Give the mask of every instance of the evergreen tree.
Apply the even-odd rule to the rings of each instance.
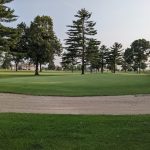
[[[68,27],[72,28],[70,29],[70,33],[72,37],[71,39],[70,37],[70,39],[73,45],[74,43],[76,47],[75,49],[78,51],[79,58],[81,59],[82,69],[82,74],[86,73],[85,72],[86,58],[87,45],[89,41],[91,38],[91,36],[93,36],[97,34],[97,32],[94,28],[96,24],[92,21],[90,21],[91,16],[92,14],[87,11],[88,10],[83,9],[79,10],[75,16],[76,20],[74,22],[73,20],[73,25]],[[69,44],[70,46],[70,43]]]
[[[78,57],[79,53],[78,44],[78,38],[79,40],[78,35],[79,35],[77,30],[75,29],[74,29],[76,25],[75,24],[72,26],[66,26],[70,28],[67,32],[68,37],[69,38],[64,41],[66,41],[65,45],[66,43],[67,47],[65,47],[66,52],[63,53],[62,61],[62,65],[65,66],[71,66],[72,73],[74,70],[74,66],[78,64]]]
[[[0,0],[0,51],[4,51],[8,49],[9,49],[9,47],[12,43],[14,39],[15,33],[16,35],[16,30],[9,27],[5,27],[2,23],[6,23],[11,22],[16,20],[16,16],[14,14],[14,10],[12,10],[7,6],[6,5],[6,4],[11,2],[14,0]]]
[[[101,73],[105,72],[104,71],[104,67],[107,63],[108,57],[109,59],[108,53],[109,55],[109,49],[104,45],[102,45],[100,49],[100,59]]]
[[[109,59],[111,66],[111,68],[114,74],[116,71],[116,65],[117,65],[121,64],[122,58],[122,52],[121,54],[122,48],[122,44],[116,42],[115,44],[114,42],[114,44],[111,48],[109,55]]]
[[[100,60],[99,62],[100,57],[99,52],[99,46],[100,42],[99,42],[94,39],[90,39],[87,45],[88,45],[86,49],[86,58],[85,56],[86,60],[86,65],[90,65],[90,67],[91,73],[93,69],[95,69],[99,71],[100,65]]]

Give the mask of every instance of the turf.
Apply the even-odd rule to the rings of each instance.
[[[111,73],[103,74],[87,74],[83,76],[78,73],[70,74],[72,73],[56,72],[51,72],[53,73],[46,72],[41,74],[41,76],[35,77],[32,72],[17,72],[19,73],[11,72],[0,72],[0,92],[7,93],[17,93],[35,95],[41,95],[64,96],[90,96],[121,95],[125,95],[146,94],[150,94],[150,75],[146,75],[142,74],[143,75],[131,74],[109,74]]]
[[[150,146],[150,115],[138,116],[84,116],[50,115],[43,115],[21,114],[0,114],[0,150],[111,150],[149,150]]]

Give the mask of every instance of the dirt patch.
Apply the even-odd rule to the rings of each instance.
[[[6,112],[27,113],[35,113],[56,114],[105,114],[120,115],[131,114],[129,115],[144,114],[150,114],[150,95],[128,96],[111,96],[89,97],[63,97],[41,96],[30,96],[26,95],[8,94],[0,94],[0,112]]]

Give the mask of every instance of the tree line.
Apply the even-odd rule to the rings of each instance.
[[[75,68],[81,69],[81,73],[84,74],[86,69],[89,68],[91,72],[96,69],[97,71],[101,71],[103,73],[105,69],[111,70],[114,74],[116,71],[119,64],[124,71],[129,71],[133,70],[139,72],[140,74],[141,70],[146,68],[146,62],[150,54],[149,50],[150,46],[150,42],[143,39],[139,39],[134,41],[131,45],[131,47],[124,50],[122,44],[117,42],[111,47],[109,48],[101,43],[96,37],[97,31],[95,28],[96,22],[91,20],[92,14],[85,9],[79,10],[75,16],[75,19],[72,23],[72,25],[67,25],[68,29],[67,33],[66,33],[68,37],[65,41],[65,46],[63,47],[60,41],[56,35],[53,29],[53,21],[51,17],[47,16],[37,16],[31,23],[29,27],[23,22],[17,25],[17,28],[13,28],[7,27],[3,24],[9,22],[16,21],[18,17],[14,15],[14,11],[5,5],[11,2],[14,0],[0,0],[0,60],[2,63],[1,67],[6,68],[11,65],[11,61],[15,62],[17,72],[18,64],[22,61],[27,61],[30,63],[35,64],[35,75],[39,75],[39,67],[41,69],[42,64],[49,64],[49,69],[54,68],[54,56],[62,56],[62,62],[61,62],[63,70],[70,70],[74,71]]]
[[[63,55],[62,61],[62,65],[65,69],[69,69],[73,71],[76,65],[81,64],[82,75],[83,73],[84,75],[85,67],[89,66],[88,67],[91,71],[91,73],[94,68],[95,69],[99,71],[101,69],[102,74],[106,68],[114,73],[115,73],[117,69],[117,66],[120,65],[124,71],[129,71],[133,70],[138,72],[139,74],[141,71],[141,69],[145,69],[147,66],[146,67],[146,62],[148,59],[150,53],[149,48],[150,50],[150,42],[145,40],[146,39],[139,39],[134,41],[131,45],[131,47],[124,50],[124,49],[121,48],[123,47],[121,43],[115,42],[113,46],[109,48],[105,45],[102,45],[100,41],[93,37],[97,34],[97,32],[94,27],[95,27],[96,23],[90,20],[92,13],[91,13],[84,9],[80,9],[75,16],[76,20],[75,20],[71,23],[73,24],[68,26],[68,32],[67,30],[68,39],[64,40],[66,41],[66,46],[65,48],[66,50]]]
[[[16,67],[16,72],[18,67],[19,62],[27,60],[31,63],[35,64],[35,75],[39,75],[39,65],[41,71],[41,65],[44,64],[50,63],[54,61],[54,55],[60,55],[62,51],[62,47],[60,41],[55,34],[54,30],[53,29],[53,22],[50,16],[38,16],[31,22],[30,26],[28,26],[24,23],[23,22],[17,25],[17,28],[8,28],[1,24],[4,22],[11,22],[16,20],[17,18],[18,17],[14,15],[14,10],[12,10],[6,6],[6,4],[12,2],[12,0],[1,0],[0,3],[0,33],[1,31],[0,37],[0,44],[1,58],[5,55],[2,66],[4,68],[11,64],[9,63],[14,60]],[[6,53],[1,53],[4,52]]]

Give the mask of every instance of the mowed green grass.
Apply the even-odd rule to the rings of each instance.
[[[150,115],[136,116],[81,116],[59,115],[43,115],[21,114],[0,114],[0,150],[111,150],[150,150]]]
[[[73,73],[55,72],[49,73],[51,72],[45,72],[40,75],[41,76],[35,77],[33,72],[17,72],[19,73],[11,72],[0,72],[0,92],[7,93],[19,93],[23,94],[40,95],[64,96],[94,96],[117,95],[123,95],[146,94],[150,94],[150,75],[146,75],[142,74],[143,75],[131,74],[113,74],[109,73],[101,74],[100,73],[96,74],[92,74],[80,75],[80,73]]]

